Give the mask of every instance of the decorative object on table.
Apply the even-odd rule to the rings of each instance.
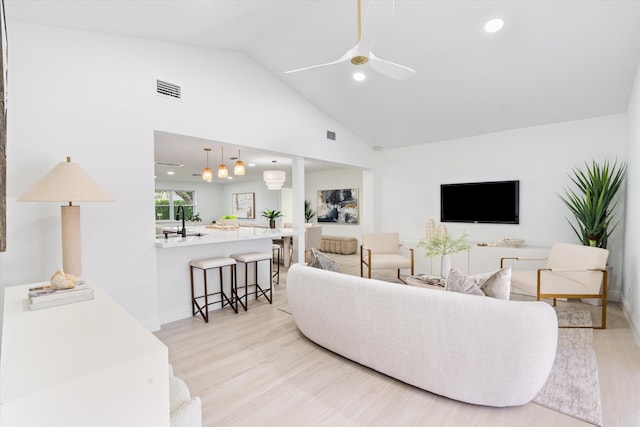
[[[510,237],[506,237],[502,240],[507,246],[517,248],[515,247],[519,247],[523,245],[525,240]]]
[[[325,190],[318,191],[317,216],[318,222],[327,222],[341,224],[358,224],[359,219],[358,208],[358,188],[349,188],[347,189]]]
[[[70,274],[65,274],[62,270],[58,270],[50,277],[51,289],[71,289],[76,286],[76,282],[74,276]]]
[[[459,238],[455,239],[448,235],[445,228],[441,225],[438,229],[437,235],[429,242],[423,241],[418,242],[418,246],[424,248],[426,252],[425,256],[432,257],[437,256],[441,256],[441,274],[444,279],[446,279],[450,268],[450,255],[470,249],[467,240],[468,235],[464,232]]]
[[[52,277],[51,286],[42,286],[29,289],[28,297],[29,307],[32,310],[36,310],[76,302],[90,300],[94,298],[94,291],[83,281],[74,282],[74,287],[66,289],[57,289],[53,287],[53,280],[57,273]]]
[[[276,219],[283,216],[284,215],[280,212],[282,211],[266,209],[262,212],[261,216],[267,218],[269,221],[269,227],[273,229],[276,228]]]
[[[305,221],[306,223],[310,223],[312,218],[315,216],[315,212],[311,209],[310,201],[309,200],[305,200]]]
[[[448,235],[448,231],[446,226],[443,224],[442,224],[438,226],[437,235],[437,237],[442,238],[447,236]]]
[[[202,222],[202,219],[199,213],[198,214],[197,212],[192,215],[191,220],[193,222]]]
[[[428,274],[420,273],[421,274],[416,274],[408,277],[405,281],[409,284],[418,283],[423,285],[436,286],[444,288],[445,287],[445,283],[441,276],[436,276]]]
[[[435,235],[436,230],[435,229],[435,223],[433,219],[429,219],[426,221],[425,230],[425,242],[430,242],[433,238]]]
[[[617,203],[614,199],[623,182],[626,172],[626,164],[615,161],[612,166],[607,159],[601,165],[594,160],[590,166],[585,162],[585,170],[575,167],[571,179],[578,190],[565,189],[565,197],[560,196],[575,218],[577,226],[567,219],[576,234],[583,245],[593,246],[606,249],[609,236],[618,224],[610,224],[614,217]]]
[[[237,229],[239,226],[238,221],[235,215],[225,215],[218,220],[217,224],[218,224],[220,228],[227,229]]]
[[[232,212],[237,218],[248,219],[255,219],[255,193],[253,192],[247,193],[232,193]]]
[[[95,180],[88,175],[80,165],[71,162],[71,157],[67,157],[67,161],[58,164],[29,190],[18,199],[18,201],[63,202],[69,202],[61,207],[63,272],[64,271],[77,277],[82,275],[81,266],[80,210],[79,206],[73,204],[73,202],[102,202],[114,200]]]
[[[203,170],[202,175],[202,179],[208,182],[212,182],[213,178],[213,173],[210,167],[209,166],[209,153],[211,150],[211,148],[203,148],[206,153],[206,166]]]
[[[273,160],[273,170],[268,170],[263,172],[263,179],[269,190],[280,190],[285,182],[286,176],[285,172],[275,169],[276,160]]]

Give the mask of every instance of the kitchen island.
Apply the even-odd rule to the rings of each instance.
[[[290,239],[295,233],[293,229],[274,229],[254,227],[242,227],[235,229],[214,229],[203,226],[187,227],[187,237],[169,233],[168,238],[163,237],[156,239],[156,251],[159,310],[162,324],[192,316],[189,263],[193,260],[217,256],[227,257],[233,253],[254,251],[271,253],[273,239],[285,237],[285,245],[289,245]],[[269,269],[263,262],[258,271],[260,283],[268,283]],[[209,293],[219,288],[218,275],[211,274],[209,278]],[[195,276],[196,293],[201,292],[202,274]],[[244,269],[238,269],[238,282],[244,283]],[[289,248],[284,247],[285,265],[289,264]],[[253,276],[251,267],[248,275]],[[231,291],[225,288],[226,293]]]

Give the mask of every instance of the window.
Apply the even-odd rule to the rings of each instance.
[[[178,207],[183,205],[185,214],[185,219],[189,220],[193,218],[196,206],[195,191],[186,190],[155,189],[155,211],[156,221],[175,221]]]

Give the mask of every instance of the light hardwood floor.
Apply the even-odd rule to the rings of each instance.
[[[235,314],[228,308],[211,312],[209,325],[198,316],[164,325],[156,335],[169,347],[169,358],[177,375],[186,381],[192,393],[201,397],[203,408],[203,425],[208,426],[298,426],[317,425],[340,426],[402,426],[409,425],[432,426],[591,426],[589,424],[532,403],[512,408],[494,408],[471,405],[444,398],[405,384],[334,354],[307,340],[297,329],[290,315],[277,308],[286,306],[286,269],[276,290],[273,305],[260,301],[252,301],[248,311]],[[640,426],[640,348],[618,303],[610,303],[608,307],[608,329],[594,331],[602,398],[604,426]],[[357,257],[331,254],[349,274],[358,274]],[[391,279],[394,275],[378,274],[378,278]]]

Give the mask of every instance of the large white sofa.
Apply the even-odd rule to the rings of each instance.
[[[542,302],[508,301],[453,292],[445,292],[357,277],[296,264],[290,268],[287,280],[287,289],[289,308],[298,327],[305,336],[319,345],[354,361],[407,383],[439,395],[469,403],[499,407],[513,406],[527,403],[539,392],[548,377],[556,354],[557,334],[557,318],[553,308]]]

